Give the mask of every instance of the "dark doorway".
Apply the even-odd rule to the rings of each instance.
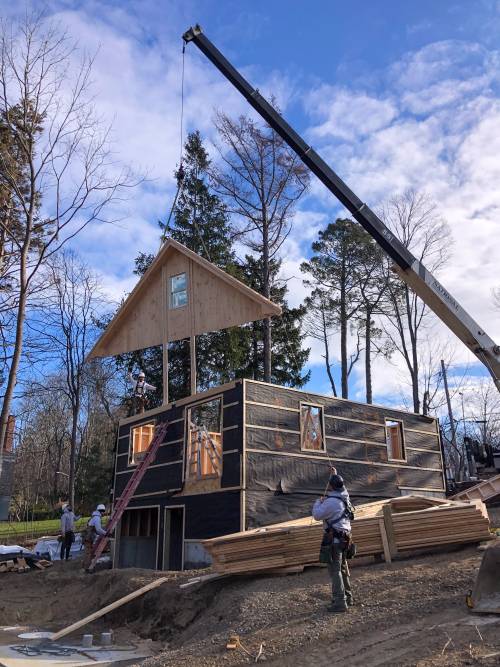
[[[184,531],[184,507],[174,507],[172,508],[165,508],[164,541],[164,549],[163,570],[183,570],[183,553]]]
[[[149,569],[157,569],[158,537],[158,527],[159,507],[150,507],[148,508],[128,509],[124,512],[121,522],[119,545],[118,566],[123,568],[130,567],[135,567]]]

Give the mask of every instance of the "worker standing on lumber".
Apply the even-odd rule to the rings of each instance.
[[[98,538],[99,536],[103,536],[107,533],[102,527],[102,517],[105,513],[106,509],[104,504],[99,504],[96,509],[92,514],[91,518],[88,522],[84,532],[83,533],[82,538],[84,545],[84,552],[83,567],[86,571],[90,567],[92,560],[92,552],[94,543]]]
[[[351,520],[354,516],[353,509],[342,477],[336,473],[336,469],[332,467],[326,495],[315,501],[312,511],[314,519],[323,520],[325,531],[321,548],[322,561],[327,563],[332,585],[332,602],[328,609],[331,613],[339,613],[346,612],[353,602],[347,559],[348,550],[351,544]]]
[[[77,518],[69,505],[64,505],[61,517],[61,544],[60,557],[61,561],[65,560],[69,560],[71,547],[75,539],[74,529]]]
[[[147,393],[151,391],[155,391],[156,387],[150,384],[145,381],[145,373],[140,371],[136,380],[130,372],[128,378],[133,386],[133,406],[134,414],[140,414],[144,412],[147,401]]]

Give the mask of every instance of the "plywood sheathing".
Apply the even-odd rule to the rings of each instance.
[[[281,314],[280,307],[176,241],[170,239],[164,245],[150,267],[132,291],[89,354],[89,358],[110,356],[171,342]],[[166,297],[170,277],[184,272],[188,277],[188,288],[189,298],[186,306],[173,309],[167,307]]]

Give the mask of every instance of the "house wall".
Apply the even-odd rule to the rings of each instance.
[[[184,514],[185,568],[190,566],[189,556],[193,559],[193,566],[199,556],[198,541],[241,530],[241,502],[243,438],[243,384],[239,382],[218,388],[136,416],[122,420],[119,427],[114,488],[114,497],[118,499],[136,467],[130,464],[131,433],[133,428],[141,424],[169,421],[165,442],[161,444],[154,462],[147,470],[128,506],[130,509],[144,507],[159,507],[159,523],[157,551],[157,566],[160,570],[163,565],[165,507],[183,507]],[[220,396],[222,400],[222,441],[223,457],[222,476],[217,489],[199,493],[192,482],[186,491],[185,478],[187,415],[190,407]],[[116,553],[120,555],[120,527],[118,527]]]
[[[437,421],[432,418],[390,409],[245,380],[245,491],[244,524],[246,529],[308,515],[314,498],[324,493],[329,474],[329,466],[333,464],[344,478],[354,502],[368,502],[373,499],[392,497],[411,492],[444,495],[443,468]],[[326,452],[304,451],[301,446],[300,402],[323,406]],[[406,462],[389,461],[384,422],[386,418],[401,421],[403,426]]]

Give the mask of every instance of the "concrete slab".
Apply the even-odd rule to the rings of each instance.
[[[12,646],[0,646],[0,666],[5,667],[86,667],[89,665],[117,667],[135,663],[151,655],[150,651],[140,648],[128,650],[93,650],[88,652],[89,657],[76,652],[69,656],[62,656],[43,654],[32,656],[26,656],[13,649]]]

